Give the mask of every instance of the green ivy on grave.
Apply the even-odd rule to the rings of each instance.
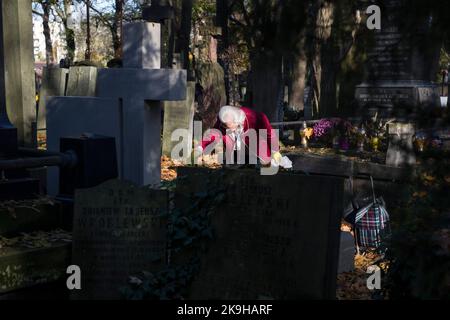
[[[214,175],[215,179],[207,178],[206,187],[201,191],[190,196],[190,205],[182,208],[174,208],[174,192],[176,188],[176,183],[186,178],[180,177],[175,181],[163,183],[162,188],[170,191],[170,207],[168,219],[169,252],[168,266],[157,272],[142,271],[139,275],[130,276],[128,285],[120,289],[124,300],[162,300],[183,299],[187,288],[200,269],[200,252],[206,249],[208,241],[213,239],[214,233],[210,221],[211,216],[225,199],[225,187],[216,182],[223,180],[224,172],[220,172],[218,176]],[[171,255],[185,255],[189,257],[180,265],[171,262]]]

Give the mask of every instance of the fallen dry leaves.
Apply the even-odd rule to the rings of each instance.
[[[72,242],[72,234],[66,231],[58,229],[50,232],[37,231],[30,233],[21,233],[21,235],[17,237],[12,238],[8,238],[0,236],[0,255],[3,253],[2,250],[10,248],[24,248],[29,249],[44,248],[51,247],[55,243],[59,243],[63,242],[68,243]]]
[[[381,256],[374,253],[368,253],[364,255],[356,255],[355,260],[355,271],[339,274],[337,280],[337,285],[336,296],[338,300],[373,300],[372,293],[367,287],[367,280],[370,274],[366,273],[368,267],[380,262]],[[387,266],[382,263],[381,268],[386,268]]]
[[[39,132],[37,135],[38,149],[43,150],[45,150],[47,147],[46,134],[42,132]]]
[[[184,162],[180,161],[174,160],[166,156],[162,156],[161,161],[161,180],[166,181],[174,181],[177,177],[177,167],[187,166]],[[212,169],[217,169],[222,167],[215,156],[203,156],[203,161],[202,166]]]
[[[164,181],[172,181],[176,179],[177,177],[177,172],[175,168],[177,167],[177,166],[176,162],[172,160],[168,157],[164,155],[161,159],[161,179]]]

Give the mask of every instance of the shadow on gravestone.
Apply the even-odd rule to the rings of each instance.
[[[186,206],[196,193],[205,191],[216,183],[226,187],[226,199],[210,217],[214,235],[213,239],[206,244],[207,250],[200,254],[201,267],[189,290],[188,299],[334,299],[338,264],[340,228],[340,220],[342,213],[342,202],[343,180],[334,178],[305,176],[298,174],[280,173],[274,176],[260,176],[258,171],[226,169],[215,171],[202,168],[186,168],[177,169],[180,179],[177,184],[175,200],[176,207]],[[173,255],[173,262],[183,264],[186,257]]]
[[[164,267],[166,258],[167,238],[167,229],[168,195],[167,191],[142,188],[131,183],[117,180],[112,180],[94,188],[76,191],[74,209],[73,250],[72,263],[81,267],[81,290],[74,290],[72,299],[88,300],[121,299],[120,289],[127,285],[129,276],[142,271],[156,272]]]

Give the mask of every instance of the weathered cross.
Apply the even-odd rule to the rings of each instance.
[[[123,34],[123,68],[103,69],[98,70],[97,80],[96,97],[58,97],[49,99],[47,114],[47,139],[49,148],[55,150],[59,149],[59,138],[63,136],[77,135],[87,132],[111,136],[115,137],[118,150],[118,157],[120,177],[140,185],[149,185],[158,186],[161,180],[161,101],[180,101],[186,99],[186,90],[187,76],[185,70],[175,69],[161,69],[161,27],[159,23],[141,22],[134,22],[124,25]],[[57,181],[56,176],[51,176],[48,181]]]
[[[98,97],[119,98],[123,101],[125,135],[124,140],[124,176],[141,185],[154,185],[160,183],[161,134],[161,101],[177,101],[186,99],[187,74],[185,70],[173,69],[161,69],[161,24],[145,22],[136,22],[124,25],[123,62],[124,69],[103,69],[98,72],[97,93]]]

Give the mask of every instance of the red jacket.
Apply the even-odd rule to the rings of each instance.
[[[273,146],[277,152],[278,140],[271,141],[277,138],[267,117],[264,113],[260,112],[244,107],[240,108],[245,114],[246,118],[244,122],[243,130],[244,134],[250,129],[256,130],[257,140],[258,138],[257,147],[258,157],[267,162],[271,159],[272,148]],[[225,147],[234,145],[230,137],[226,135],[226,129],[221,124],[221,122],[218,118],[213,128],[218,130],[222,133],[223,144]],[[210,144],[215,141],[215,135],[208,135],[201,143],[202,148],[205,149]],[[259,129],[263,129],[267,130],[267,141],[264,136],[260,136]],[[266,144],[266,152],[260,151],[259,144]],[[248,136],[244,138],[244,142],[247,147],[249,146],[249,138]]]

